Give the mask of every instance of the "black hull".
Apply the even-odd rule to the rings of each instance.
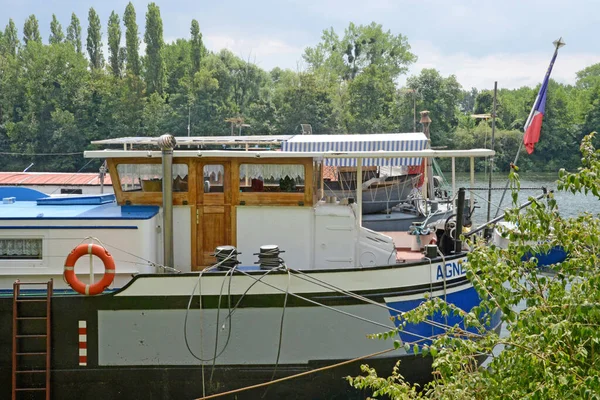
[[[60,295],[52,297],[51,384],[51,398],[56,400],[105,399],[193,399],[201,397],[205,388],[207,394],[219,393],[271,381],[274,369],[274,360],[265,365],[249,364],[216,365],[213,373],[210,363],[204,366],[204,385],[202,366],[181,364],[141,366],[137,364],[111,366],[99,361],[99,349],[103,347],[99,342],[101,328],[99,312],[103,310],[129,310],[154,311],[185,310],[186,299],[159,295],[144,297],[116,297],[112,294],[91,297]],[[353,362],[349,364],[271,385],[264,399],[364,399],[369,394],[352,389],[344,377],[360,375],[360,365],[366,363],[375,368],[381,376],[388,376],[397,361],[401,358],[400,373],[411,382],[423,383],[431,379],[431,358],[397,351],[373,359]],[[12,387],[11,377],[12,365],[12,297],[0,297],[0,399],[10,399]],[[288,376],[345,361],[332,359],[310,359],[305,363],[279,365],[275,378]],[[87,321],[87,366],[78,367],[79,353],[78,321]],[[353,303],[353,299],[339,296],[334,293],[312,293],[308,296],[331,306]],[[273,295],[258,295],[247,297],[253,307],[268,309],[281,303],[282,299]],[[263,397],[265,389],[261,388],[224,398],[255,399]],[[398,295],[397,288],[390,288],[391,292],[370,293],[366,291],[359,292],[377,301]],[[184,342],[180,330],[169,326],[164,339]],[[413,287],[402,289],[408,293],[435,290],[429,283],[426,288]],[[447,281],[448,288],[465,285],[465,277]],[[288,303],[289,310],[306,304],[291,299]],[[208,295],[204,307],[217,307]],[[160,275],[134,278],[152,280],[162,279]],[[44,398],[38,392],[37,397],[24,395],[17,398],[30,399]],[[30,326],[23,334],[34,333],[36,326]],[[19,351],[41,351],[29,346]],[[114,332],[120,326],[111,325]],[[45,303],[38,303],[43,311]],[[22,308],[18,314],[25,316]],[[28,366],[20,363],[22,370]],[[378,328],[374,326],[372,332],[377,332]],[[387,266],[379,269],[388,271]]]
[[[96,331],[98,322],[95,318],[98,303],[103,301],[102,297],[59,296],[53,297],[52,326],[51,398],[56,400],[109,399],[113,400],[158,399],[192,399],[203,397],[202,366],[172,366],[150,367],[121,366],[109,367],[99,366],[94,350],[98,347]],[[360,374],[360,365],[365,362],[376,368],[383,377],[390,374],[399,357],[394,356],[354,362],[350,364],[271,385],[264,399],[362,399],[368,395],[352,388],[343,378]],[[275,365],[243,365],[215,366],[211,384],[210,379],[212,369],[210,365],[204,367],[205,387],[207,395],[271,381]],[[12,298],[0,298],[0,399],[10,399],[12,388]],[[408,380],[422,383],[430,379],[431,358],[411,354],[402,356],[401,372]],[[88,320],[88,367],[74,368],[74,362],[78,356],[78,344],[76,335],[61,334],[61,329],[75,326],[79,318]],[[307,364],[278,366],[275,379],[330,365],[345,360],[315,360]],[[263,396],[265,387],[222,398],[239,399],[257,399]],[[42,399],[43,395],[39,393],[21,393],[19,399]]]
[[[51,377],[51,398],[58,400],[82,400],[109,399],[114,400],[195,399],[203,396],[202,367],[190,367],[136,368],[89,368],[85,370],[53,370]],[[261,399],[266,390],[265,399],[365,399],[369,393],[354,389],[345,381],[345,376],[355,376],[360,374],[360,364],[366,362],[377,370],[381,376],[389,375],[397,359],[391,358],[380,358],[366,361],[360,361],[340,367],[270,385],[266,387],[250,390],[220,398],[227,399]],[[210,382],[211,366],[204,368],[205,385],[206,395],[224,392],[270,381],[273,373],[273,366],[251,367],[240,366],[216,367]],[[430,377],[431,358],[411,355],[410,368],[401,366],[400,372],[408,379],[412,379],[423,382],[423,376]],[[275,379],[332,364],[340,360],[323,362],[314,362],[307,365],[279,367]],[[0,368],[0,399],[11,399],[11,370],[9,362]],[[22,396],[21,398],[41,398]]]

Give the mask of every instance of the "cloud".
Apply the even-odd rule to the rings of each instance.
[[[552,48],[545,52],[516,53],[492,52],[478,57],[465,52],[445,53],[428,41],[411,43],[412,50],[420,59],[410,68],[409,75],[416,75],[424,68],[435,68],[444,76],[455,75],[459,83],[466,89],[473,87],[480,89],[486,89],[493,88],[494,81],[498,81],[498,87],[511,89],[526,86],[535,86],[542,81],[552,55]],[[576,72],[592,64],[600,62],[600,55],[595,53],[569,53],[567,48],[563,48],[559,53],[558,57],[553,69],[552,78],[560,83],[574,84],[576,79]]]
[[[296,69],[296,62],[300,59],[303,52],[303,48],[292,45],[284,41],[265,36],[249,37],[241,38],[219,34],[207,35],[203,38],[207,48],[213,51],[218,51],[222,49],[227,49],[244,59],[248,59],[263,68],[269,70],[275,67],[288,68]]]

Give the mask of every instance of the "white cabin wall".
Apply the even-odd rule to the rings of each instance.
[[[146,272],[148,263],[144,260],[155,262],[156,232],[156,216],[147,220],[38,220],[6,221],[4,225],[14,225],[20,223],[27,227],[38,226],[60,226],[60,229],[0,229],[0,238],[43,238],[43,260],[24,261],[20,260],[0,260],[0,287],[6,287],[18,278],[24,281],[37,281],[54,278],[56,288],[63,288],[67,287],[62,278],[65,260],[70,252],[80,244],[91,242],[86,237],[96,237],[107,249],[115,261],[116,267],[116,278],[111,287],[120,287],[130,280],[132,275],[141,272]],[[76,273],[83,282],[89,281],[89,258],[81,257],[76,265]],[[94,256],[94,269],[95,281],[100,280],[104,269],[101,261]],[[113,227],[125,226],[138,228],[136,229],[94,228],[98,226]],[[90,229],[80,229],[81,226],[90,226]]]
[[[258,253],[261,246],[272,244],[278,245],[280,250],[286,251],[281,256],[290,268],[299,269],[305,269],[312,268],[313,252],[313,242],[311,238],[313,230],[313,207],[291,207],[279,206],[275,207],[247,206],[237,206],[236,210],[237,214],[237,250],[242,253],[238,258],[242,265],[253,265],[259,259],[253,253]]]
[[[355,251],[357,243],[357,226],[354,211],[351,206],[335,204],[319,203],[315,209],[315,225],[314,244],[315,248],[314,261],[315,268],[322,269],[351,268],[355,266]]]
[[[192,250],[191,235],[191,206],[173,206],[173,248],[175,268],[183,272],[191,272],[191,254]],[[158,263],[163,263],[163,230],[162,232],[163,219],[162,206],[156,217],[157,220],[155,229],[156,235],[156,245],[154,249],[154,255]]]

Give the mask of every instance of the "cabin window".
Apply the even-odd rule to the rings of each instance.
[[[304,165],[286,164],[241,164],[239,172],[240,182],[240,190],[243,192],[271,192],[300,193],[304,193],[305,177],[305,170]]]
[[[209,165],[204,165],[203,170],[203,183],[204,187],[203,192],[206,193],[224,193],[224,166],[220,164],[211,164]]]
[[[42,260],[42,238],[36,238],[34,239],[0,239],[0,260]]]
[[[82,191],[82,189],[71,189],[61,188],[61,194],[83,194]]]
[[[162,192],[162,164],[118,164],[117,169],[121,186],[122,192]],[[188,168],[187,164],[173,164],[173,184],[172,188],[173,192],[188,192]]]

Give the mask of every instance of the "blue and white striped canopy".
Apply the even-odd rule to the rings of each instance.
[[[323,135],[297,135],[286,141],[282,142],[282,152],[314,152],[318,153],[331,152],[350,152],[397,151],[417,151],[426,149],[428,141],[424,133],[393,133],[387,134]],[[363,166],[416,166],[421,164],[422,157],[412,157],[410,158],[363,158]],[[356,158],[326,158],[324,164],[334,166],[356,166]]]

